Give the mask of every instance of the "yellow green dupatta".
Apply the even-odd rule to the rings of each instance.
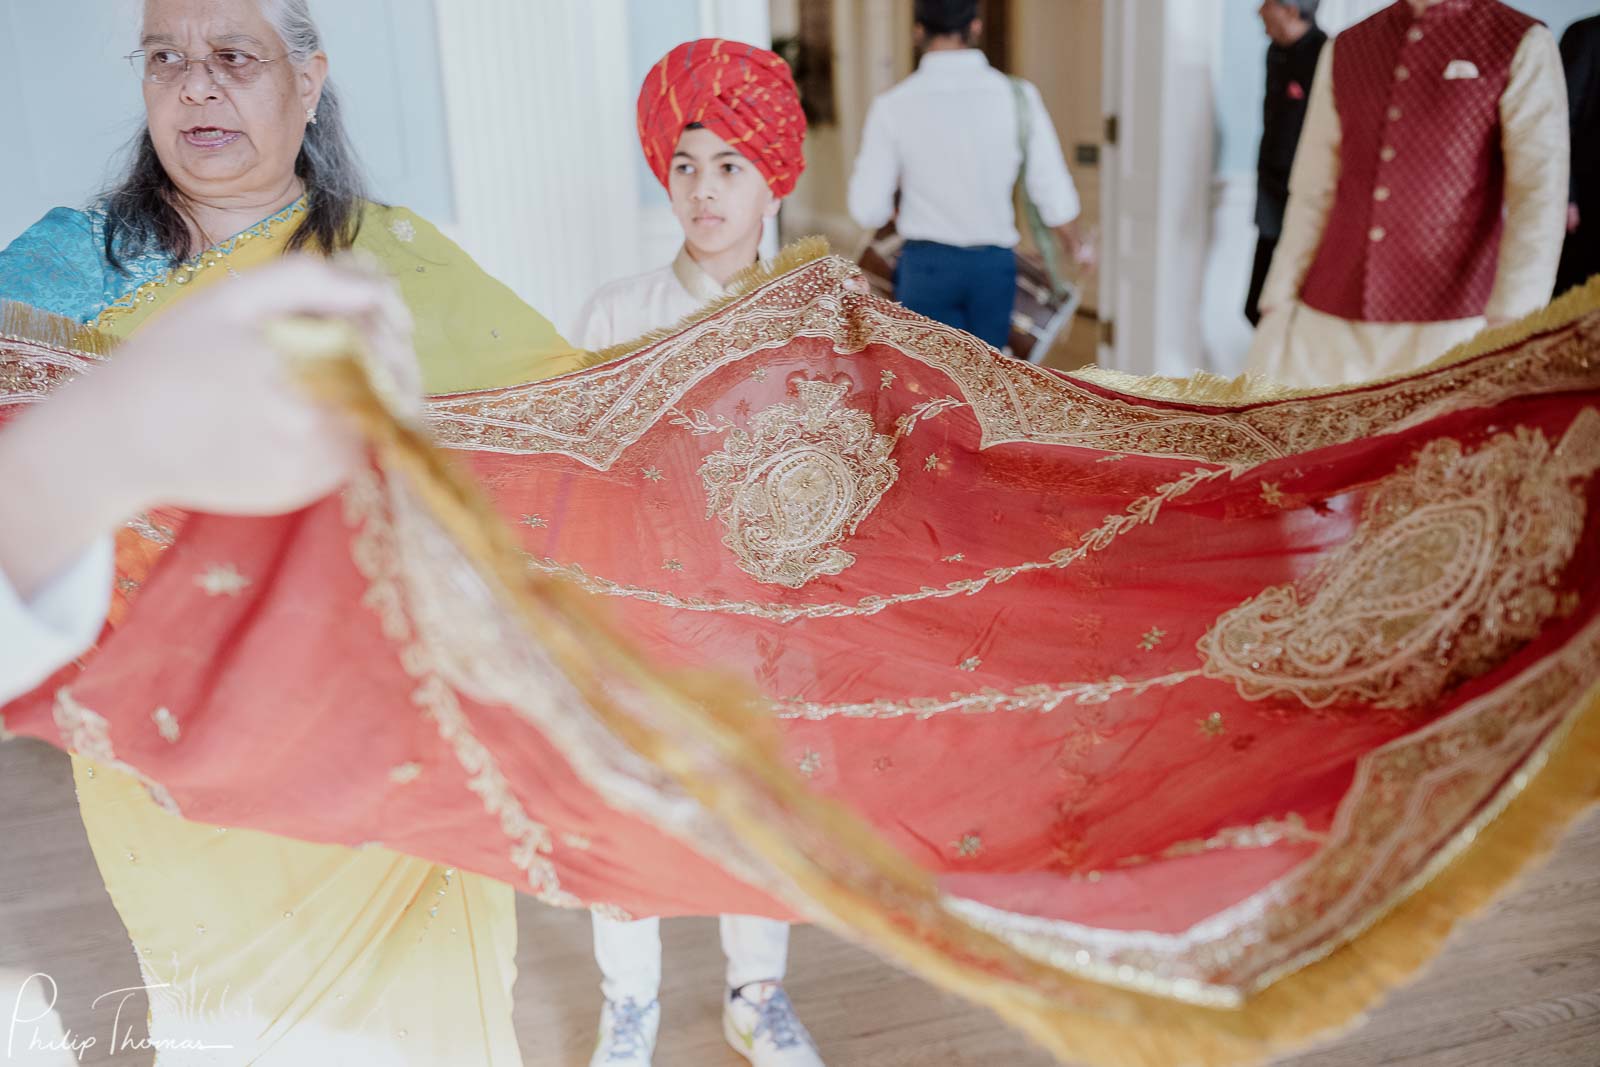
[[[483,270],[465,252],[430,223],[407,209],[368,203],[354,248],[376,260],[395,279],[415,320],[415,340],[426,392],[449,393],[507,386],[558,375],[579,367],[579,353],[563,340],[548,320]],[[144,284],[103,311],[92,325],[96,331],[117,340],[129,338],[148,320],[192,292],[232,279],[282,256],[306,213],[303,199],[177,267],[163,277]]]

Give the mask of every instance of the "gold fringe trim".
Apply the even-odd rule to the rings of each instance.
[[[757,289],[786,275],[829,256],[831,251],[828,241],[819,235],[801,239],[785,247],[773,258],[756,263],[746,268],[728,282],[722,295],[672,325],[654,330],[635,339],[608,347],[597,352],[582,352],[579,358],[579,369],[587,369],[620,360],[701,323]]]
[[[776,724],[755,710],[740,685],[703,674],[663,674],[639,657],[586,593],[526,569],[517,540],[473,483],[418,431],[391,416],[360,366],[357,334],[334,324],[310,324],[276,334],[287,352],[325,357],[304,362],[302,376],[314,394],[351,414],[392,473],[405,477],[577,689],[597,718],[633,749],[659,766],[783,875],[817,918],[939,986],[986,1005],[1061,1059],[1106,1067],[1232,1067],[1263,1062],[1270,1055],[1351,1026],[1375,1000],[1410,977],[1440,950],[1454,925],[1484,906],[1525,868],[1554,849],[1566,825],[1600,798],[1600,690],[1589,693],[1547,747],[1543,768],[1532,762],[1503,793],[1504,811],[1463,840],[1461,853],[1369,928],[1324,958],[1274,983],[1235,1010],[1203,1007],[1079,979],[1033,959],[946,911],[934,880],[846,808],[813,794],[783,759]],[[622,679],[622,688],[650,700],[658,715],[647,725],[618,707],[602,679]],[[694,773],[709,750],[730,770],[710,780]]]
[[[103,358],[110,355],[119,343],[116,339],[80,322],[16,301],[0,300],[0,339],[34,343],[61,350],[69,354],[93,358]]]
[[[1188,378],[1141,376],[1094,366],[1073,372],[1068,376],[1136,397],[1212,406],[1237,406],[1268,401],[1319,396],[1395,382],[1515,346],[1535,336],[1562,328],[1580,319],[1600,311],[1600,275],[1568,291],[1546,307],[1512,323],[1486,329],[1421,368],[1362,382],[1312,388],[1288,387],[1250,372],[1232,379],[1201,371]]]

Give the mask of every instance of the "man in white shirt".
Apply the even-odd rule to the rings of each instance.
[[[0,521],[0,706],[37,686],[95,641],[105,620],[113,568],[110,534],[123,520],[158,504],[230,514],[273,514],[294,510],[330,493],[366,460],[355,434],[292,387],[281,357],[261,336],[260,324],[285,315],[317,315],[406,322],[404,308],[388,285],[315,260],[296,258],[257,272],[175,309],[117,350],[116,358],[15,417],[0,430],[0,483],[6,490]],[[415,363],[387,348],[382,354],[406,389],[421,390]]]
[[[756,263],[763,229],[804,168],[803,145],[806,124],[792,76],[780,57],[751,45],[712,39],[680,45],[651,70],[639,97],[638,125],[646,160],[665,188],[686,242],[670,266],[608,284],[590,298],[569,335],[576,345],[599,351],[675,324],[725,294],[728,283]],[[795,1014],[782,985],[787,966],[789,924],[768,918],[724,915],[719,923],[727,964],[722,1028],[730,1046],[757,1067],[824,1067],[814,1043]],[[596,914],[592,924],[605,1001],[591,1067],[649,1067],[660,1023],[661,949],[658,918],[622,922]]]
[[[995,70],[975,44],[982,32],[977,0],[917,0],[915,33],[925,53],[916,73],[876,99],[869,110],[849,190],[849,211],[859,225],[874,232],[896,216],[895,196],[899,194],[897,229],[907,242],[896,270],[896,296],[906,307],[977,336],[998,349],[1007,344],[1016,285],[1015,247],[1019,242],[1013,192],[1019,173],[1044,222],[1052,228],[1067,254],[1087,266],[1093,255],[1073,224],[1081,204],[1052,123],[1036,87]],[[1028,132],[1025,174],[1020,134]]]

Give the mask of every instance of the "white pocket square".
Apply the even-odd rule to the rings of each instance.
[[[1479,70],[1472,61],[1456,59],[1450,62],[1447,67],[1443,76],[1445,80],[1468,80],[1480,78]]]

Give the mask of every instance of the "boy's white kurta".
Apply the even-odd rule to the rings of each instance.
[[[573,344],[595,352],[675,324],[726,294],[724,288],[698,265],[684,247],[670,265],[648,273],[610,283],[596,292],[582,309],[567,337]],[[616,1004],[630,998],[644,1006],[657,998],[661,980],[661,951],[658,919],[621,922],[594,914],[595,953],[603,975],[602,988],[606,998]],[[727,961],[726,980],[730,989],[766,980],[781,980],[786,973],[789,924],[755,916],[722,916],[721,938]]]
[[[670,326],[724,295],[724,288],[697,264],[685,248],[680,251],[671,265],[644,274],[619,280],[603,286],[589,300],[580,312],[568,337],[573,344],[591,351],[597,351],[638,338],[655,330]]]

